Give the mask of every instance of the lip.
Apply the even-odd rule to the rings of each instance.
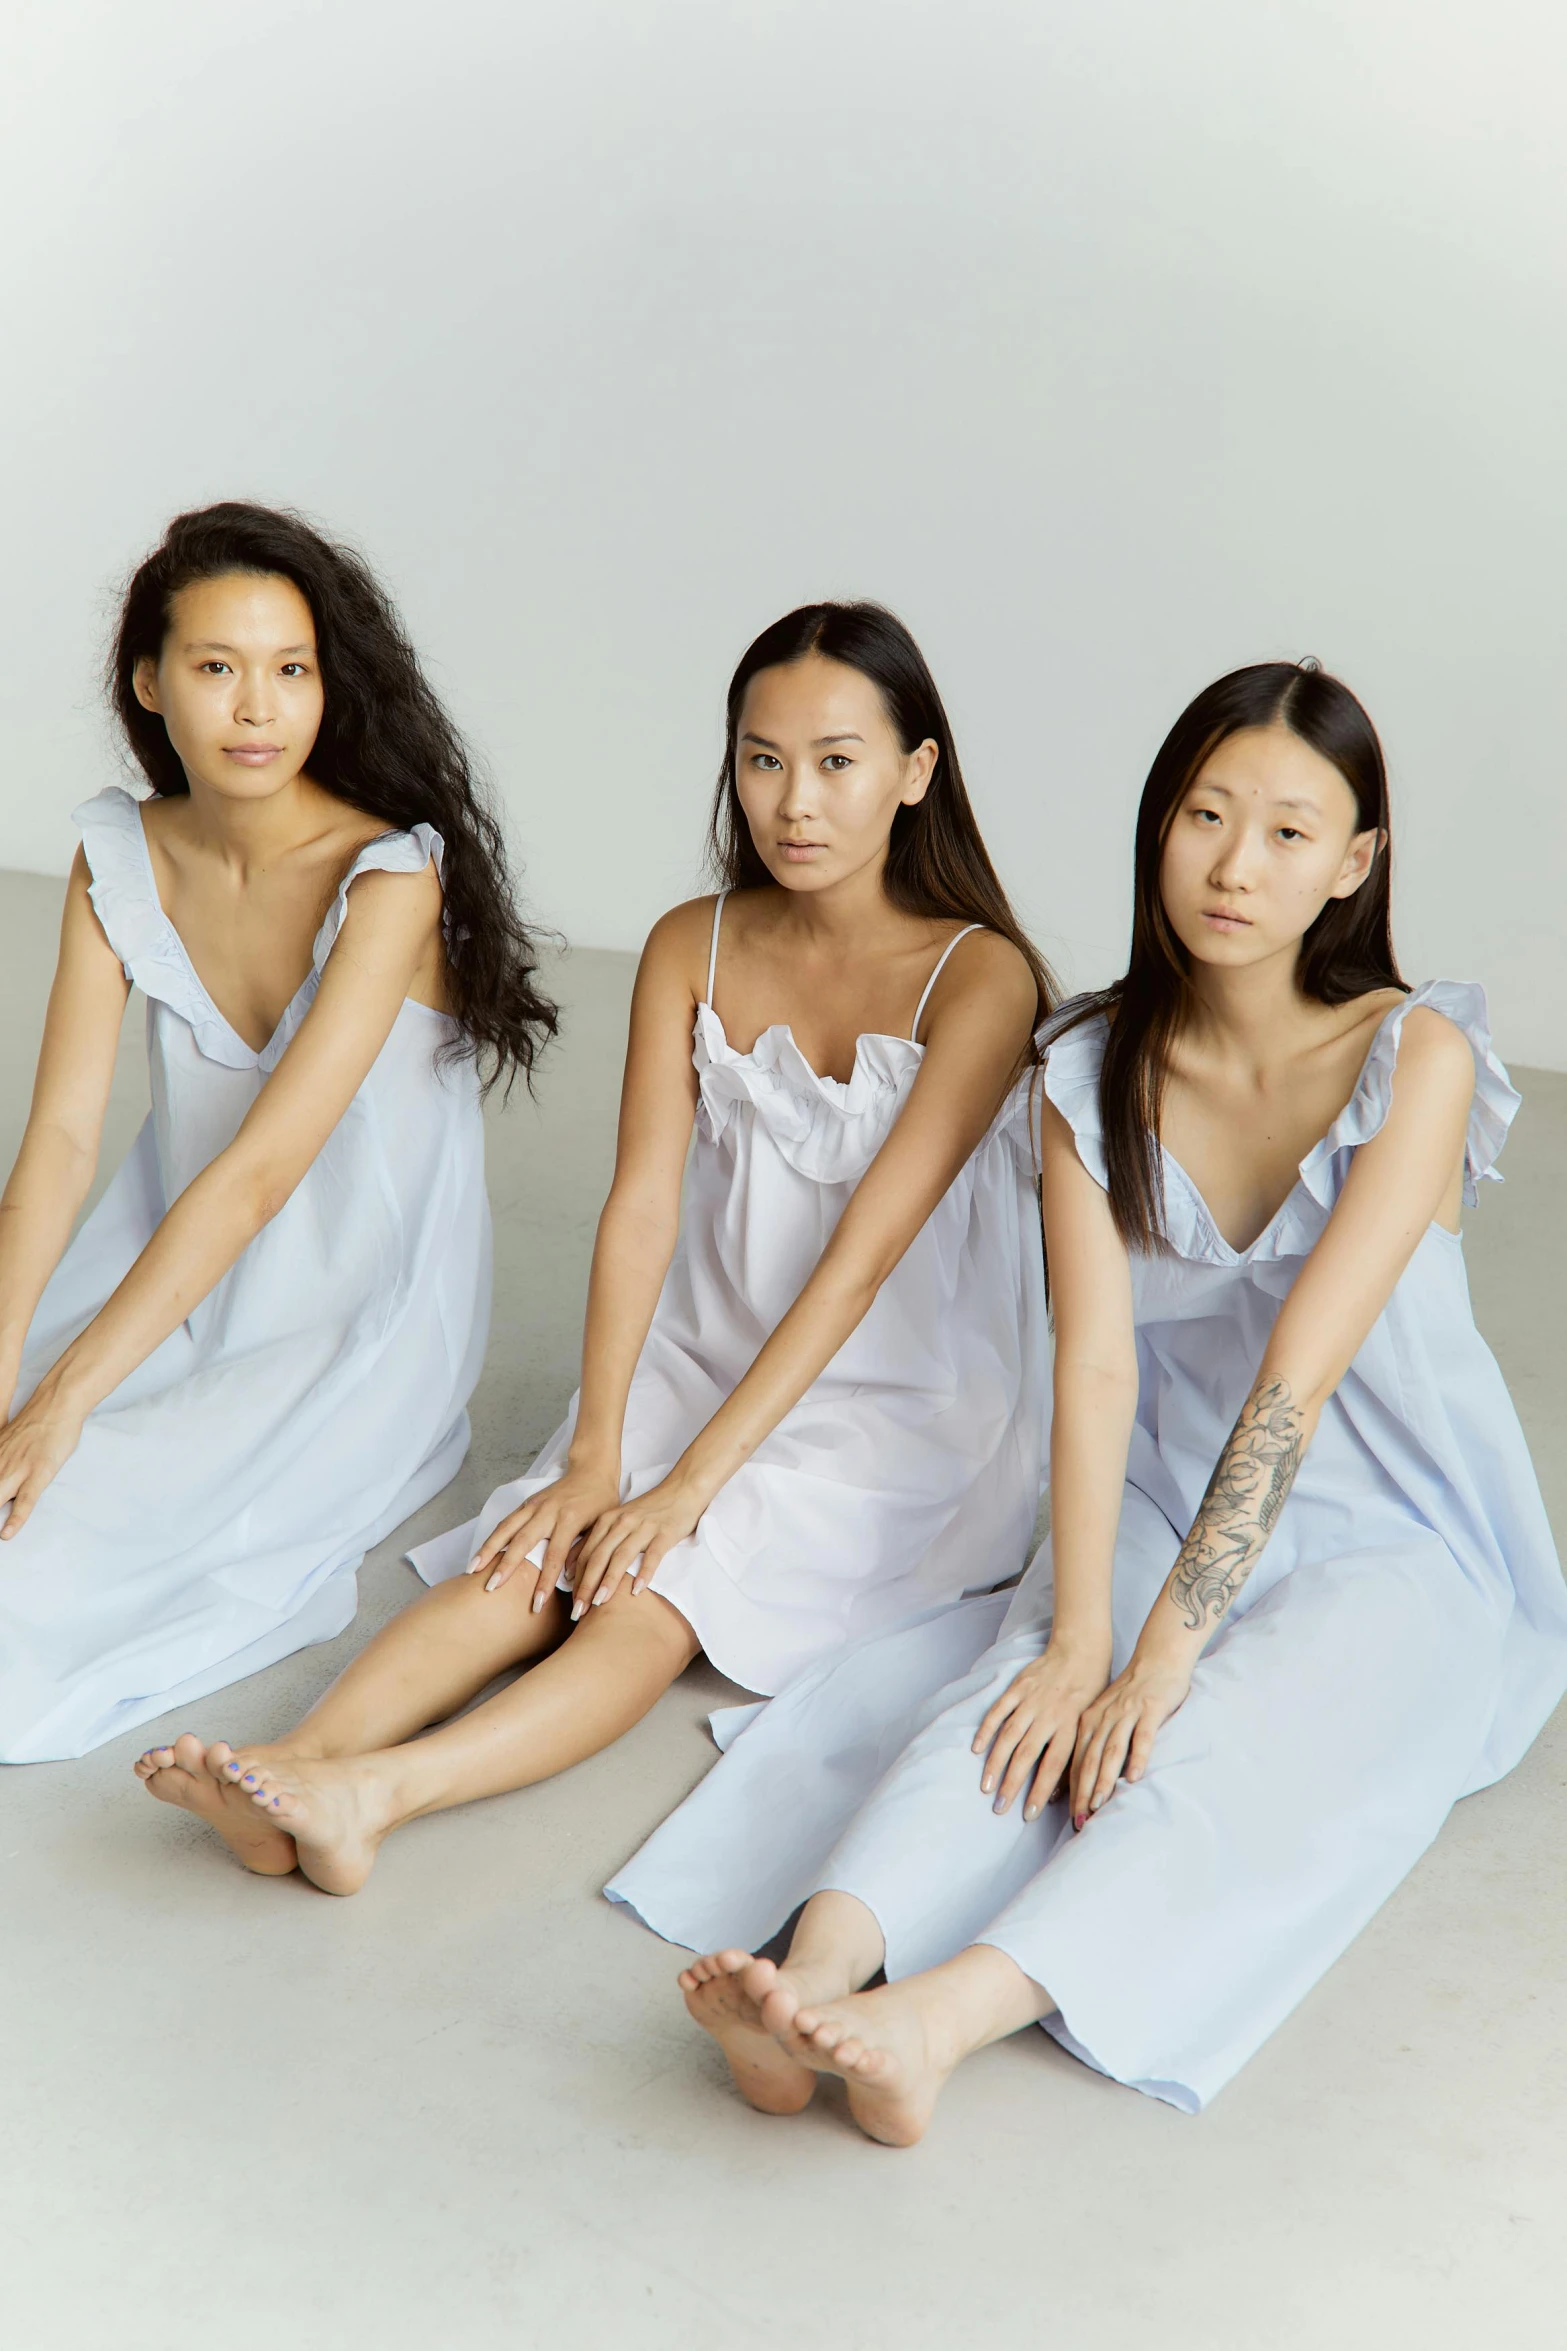
[[[263,766],[282,754],[282,746],[267,744],[247,744],[224,747],[224,756],[233,761],[249,766]]]
[[[1217,908],[1203,910],[1201,920],[1224,933],[1252,927],[1251,919],[1226,909]]]
[[[779,845],[780,853],[788,860],[798,862],[823,851],[827,844],[812,842],[783,841]]]

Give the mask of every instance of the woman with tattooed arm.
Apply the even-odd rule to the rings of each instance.
[[[768,2112],[797,2112],[824,2073],[842,2077],[856,2121],[877,2140],[912,2144],[962,2056],[1035,2020],[1100,2071],[1192,2112],[1204,2105],[1298,2002],[1407,1873],[1458,1798],[1512,1768],[1567,1685],[1567,1601],[1521,1429],[1469,1307],[1457,1222],[1498,1153],[1518,1100],[1491,1049],[1481,990],[1451,981],[1406,988],[1391,951],[1386,780],[1375,731],[1348,689],[1310,665],[1268,664],[1234,673],[1197,697],[1158,753],[1139,810],[1132,957],[1124,979],[1051,1024],[1041,1102],[1042,1197],[1056,1327],[1050,1539],[1008,1604],[988,1597],[842,1655],[780,1697],[610,1889],[670,1938],[711,1953],[681,1975],[688,2007],[724,2048],[742,2092]],[[783,1967],[750,1955],[806,1901]],[[791,1803],[757,1840],[763,1791],[782,1784]]]

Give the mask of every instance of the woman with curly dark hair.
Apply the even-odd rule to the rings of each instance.
[[[499,832],[389,601],[360,559],[289,514],[231,502],[179,517],[129,583],[110,663],[110,696],[152,797],[113,786],[84,805],[30,1119],[0,1213],[0,1587],[0,1761],[69,1757],[340,1631],[353,1615],[360,1557],[452,1477],[468,1445],[466,1405],[483,1357],[490,1289],[480,1108],[484,1085],[530,1069],[557,1016],[536,984],[536,953],[511,900]],[[122,1017],[133,984],[147,997],[152,1113],[101,1203],[66,1247],[92,1180]],[[186,1803],[205,1796],[175,1750],[159,1750],[140,1767],[153,1793]]]

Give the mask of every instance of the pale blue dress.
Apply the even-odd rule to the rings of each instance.
[[[458,1034],[448,1015],[407,1000],[360,1089],[292,1196],[190,1316],[88,1416],[80,1442],[14,1540],[0,1547],[0,1763],[71,1757],[343,1630],[356,1611],[356,1567],[368,1550],[453,1477],[468,1446],[467,1402],[482,1363],[489,1314],[490,1238],[478,1081],[470,1058],[442,1066],[438,1050]],[[228,1145],[307,1013],[364,872],[420,872],[444,847],[428,825],[378,837],[354,857],[316,938],[311,971],[260,1053],[241,1039],[211,1001],[159,900],[136,799],[112,787],[77,810],[98,921],[146,1002],[151,1111],[132,1148],[60,1263],[35,1313],[24,1356],[17,1405],[123,1279],[179,1193]]]
[[[1014,1594],[977,1598],[826,1662],[740,1730],[728,1754],[607,1890],[670,1939],[694,1948],[759,1947],[813,1891],[840,1888],[864,1900],[882,1924],[890,1978],[926,1969],[978,1940],[1002,1949],[1058,2003],[1045,2029],[1102,2072],[1192,2112],[1206,2103],[1303,1997],[1410,1870],[1456,1801],[1515,1765],[1567,1687],[1567,1596],[1524,1438],[1496,1363],[1473,1325],[1460,1237],[1433,1223],[1327,1408],[1267,1550],[1197,1667],[1188,1700],[1160,1733],[1151,1767],[1075,1836],[1059,1800],[1033,1822],[991,1811],[970,1745],[982,1715],[1049,1636],[1053,1581],[1048,1543]],[[1465,1201],[1492,1168],[1519,1100],[1492,1049],[1480,989],[1441,981],[1418,988],[1383,1020],[1348,1106],[1304,1161],[1291,1196],[1248,1250],[1228,1246],[1181,1167],[1164,1155],[1170,1254],[1133,1260],[1140,1390],[1114,1568],[1114,1667],[1120,1670],[1166,1577],[1255,1375],[1278,1309],[1329,1219],[1357,1150],[1384,1122],[1406,1014],[1424,1004],[1452,1019],[1473,1046],[1477,1084],[1467,1139]],[[1106,1027],[1100,1018],[1050,1046],[1044,1081],[1094,1179],[1105,1182],[1097,1083]]]

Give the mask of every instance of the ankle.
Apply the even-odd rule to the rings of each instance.
[[[949,2068],[986,2045],[1023,2028],[1051,2011],[1053,2005],[1011,1959],[991,1945],[975,1944],[921,1977],[906,1979],[907,1987],[919,1997],[934,2056]]]

